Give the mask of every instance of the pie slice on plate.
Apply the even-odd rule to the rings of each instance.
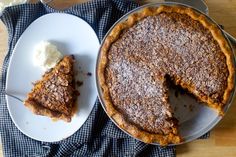
[[[51,71],[47,72],[43,75],[42,79],[36,82],[32,90],[28,95],[26,100],[24,102],[25,106],[26,106],[34,113],[38,115],[48,116],[53,119],[60,119],[65,121],[70,122],[73,115],[74,114],[76,97],[77,97],[75,86],[73,67],[74,60],[74,56],[65,56]]]

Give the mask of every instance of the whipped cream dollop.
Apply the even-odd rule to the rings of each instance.
[[[27,2],[27,0],[0,0],[0,13],[5,9],[3,8],[7,8],[6,7],[15,5],[22,4]]]
[[[56,45],[53,44],[47,41],[43,41],[41,42],[35,46],[34,53],[34,64],[41,67],[46,71],[52,68],[61,60],[63,56],[61,52],[57,49]]]

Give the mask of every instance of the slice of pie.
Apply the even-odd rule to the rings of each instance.
[[[70,122],[72,117],[74,113],[76,97],[77,97],[76,92],[75,85],[73,68],[74,60],[74,56],[65,56],[51,71],[47,72],[43,75],[42,79],[36,82],[32,90],[28,95],[27,99],[24,102],[25,106],[31,109],[32,112],[39,115],[47,116],[54,119],[61,119],[65,121]]]
[[[128,19],[116,25],[108,35],[103,44],[101,50],[101,57],[98,68],[98,77],[102,92],[102,97],[108,114],[120,127],[133,136],[147,143],[159,142],[162,146],[171,143],[177,143],[181,142],[181,138],[178,133],[178,126],[169,102],[167,92],[169,88],[166,84],[166,77],[170,78],[175,85],[179,85],[208,106],[223,114],[223,110],[229,98],[234,85],[234,70],[232,52],[230,46],[219,28],[203,15],[197,12],[192,9],[180,6],[162,6],[158,7],[148,7],[136,13],[131,14]]]

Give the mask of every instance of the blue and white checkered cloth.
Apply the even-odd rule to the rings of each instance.
[[[70,137],[62,141],[53,143],[42,142],[31,139],[20,132],[13,123],[8,112],[5,97],[5,95],[1,92],[0,96],[0,129],[3,146],[4,156],[15,157],[27,156],[31,157],[35,156],[39,157],[50,156],[97,156],[125,157],[132,156],[171,157],[175,156],[175,147],[169,147],[163,148],[156,146],[145,144],[132,138],[117,128],[104,112],[98,99],[91,114],[83,126],[74,134]],[[7,8],[3,12],[1,18],[8,29],[9,37],[8,44],[9,48],[3,64],[0,86],[1,91],[4,91],[5,90],[7,70],[14,46],[22,33],[35,19],[45,14],[56,12],[62,12],[75,15],[82,18],[90,24],[97,34],[101,42],[104,35],[116,20],[129,11],[139,6],[130,0],[94,0],[90,2],[76,5],[63,11],[58,11],[42,3],[32,4],[24,4]]]

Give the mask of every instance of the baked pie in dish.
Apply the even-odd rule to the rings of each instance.
[[[117,24],[106,37],[100,51],[101,55],[98,64],[98,82],[101,89],[101,94],[107,114],[115,121],[117,125],[134,137],[139,139],[146,143],[152,143],[156,142],[163,146],[172,143],[176,144],[181,142],[181,138],[178,132],[178,121],[173,115],[173,110],[168,100],[168,92],[167,77],[171,79],[171,82],[182,87],[184,89],[195,96],[199,101],[203,102],[208,106],[216,110],[221,115],[225,114],[223,110],[231,94],[234,84],[234,71],[232,50],[220,29],[203,15],[190,8],[179,6],[162,6],[156,7],[147,7],[140,11],[129,15],[128,19]]]

